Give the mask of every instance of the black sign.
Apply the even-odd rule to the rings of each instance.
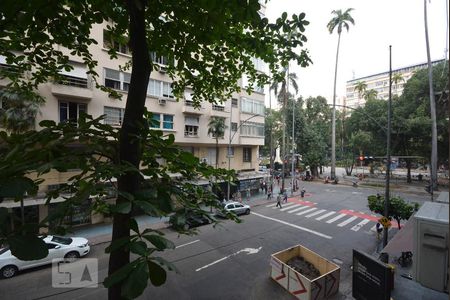
[[[352,296],[358,300],[390,300],[390,293],[391,289],[390,282],[392,274],[390,268],[385,264],[377,260],[373,257],[363,252],[353,249],[353,255]]]

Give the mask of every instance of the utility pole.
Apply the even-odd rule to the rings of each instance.
[[[270,187],[272,195],[273,195],[273,172],[274,174],[273,165],[273,123],[272,108],[271,101],[272,103],[271,96],[271,91],[269,86],[269,104],[271,121],[270,136],[270,169],[269,173],[270,177]]]
[[[228,170],[230,170],[231,166],[231,151],[232,133],[232,113],[233,101],[231,98],[230,108],[230,112],[229,131],[229,136],[228,151],[227,155],[228,161]],[[230,180],[228,180],[227,185],[227,201],[231,200],[230,199]]]
[[[291,156],[291,196],[293,195],[294,191],[294,186],[295,176],[294,167],[295,147],[295,100],[293,96],[292,103],[293,107],[292,118],[292,143],[291,147],[292,151]],[[288,74],[289,72],[289,64],[288,66]]]
[[[388,102],[387,135],[387,151],[386,155],[387,159],[386,166],[386,179],[385,190],[384,213],[384,217],[388,218],[388,208],[389,208],[388,204],[390,197],[389,193],[390,175],[390,163],[391,159],[390,152],[391,128],[391,116],[392,94],[391,92],[392,88],[392,65],[391,50],[392,46],[390,44],[389,49],[389,97]],[[384,227],[383,244],[383,248],[387,246],[388,240],[388,227]]]

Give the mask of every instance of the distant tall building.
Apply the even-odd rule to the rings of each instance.
[[[389,95],[389,71],[376,74],[354,79],[347,81],[346,88],[346,94],[345,105],[352,108],[356,108],[364,105],[366,100],[363,97],[355,88],[359,82],[364,82],[367,86],[366,90],[375,90],[377,93],[377,98],[387,100]],[[398,84],[392,83],[392,95],[401,95],[403,91],[404,85],[413,75],[418,69],[422,69],[427,67],[427,63],[423,63],[393,70],[392,74],[398,73],[402,75],[403,81],[396,83]],[[442,62],[445,60],[437,60],[432,62],[433,66]]]

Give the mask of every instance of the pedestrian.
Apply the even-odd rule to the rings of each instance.
[[[305,192],[306,192],[303,186],[302,189],[300,193],[302,199],[303,197],[304,199]]]
[[[272,198],[272,189],[269,187],[267,194],[267,198],[268,200]]]
[[[382,225],[378,222],[376,225],[377,236],[377,240],[380,240],[381,238],[381,233],[383,230]]]
[[[282,208],[281,201],[281,196],[280,193],[277,197],[276,201],[277,200],[276,208],[277,207],[279,207],[281,209]]]
[[[283,194],[283,202],[286,203],[287,203],[288,195],[287,196],[287,191],[285,190]]]
[[[250,200],[251,192],[250,188],[248,188],[247,191],[247,200]]]

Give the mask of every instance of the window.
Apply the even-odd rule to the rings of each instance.
[[[238,107],[238,99],[234,98],[232,98],[232,107]]]
[[[158,56],[155,52],[151,52],[150,54],[152,62],[162,65],[168,65],[168,58],[164,56]]]
[[[174,128],[173,115],[161,114],[157,113],[153,113],[152,118],[150,122],[150,126],[151,128],[160,129],[167,129],[171,130]]]
[[[212,106],[212,110],[221,111],[225,111],[225,107],[221,105],[219,105],[213,104]]]
[[[81,113],[86,113],[87,111],[87,105],[85,104],[73,102],[59,102],[59,107],[60,119],[59,117],[60,122],[65,122],[67,121],[72,122],[76,122],[78,119]]]
[[[231,125],[231,130],[233,131],[237,131],[238,125],[238,123],[234,122],[232,122]]]
[[[122,41],[118,41],[113,39],[111,32],[107,30],[103,30],[103,47],[107,49],[113,49],[117,52],[124,54],[130,55],[131,51],[126,42]],[[122,39],[126,40],[126,37]]]
[[[228,156],[230,157],[233,157],[234,155],[234,151],[235,153],[234,147],[229,147],[228,149],[227,147],[228,152]]]
[[[264,72],[265,66],[265,65],[264,61],[258,58],[254,58],[254,57],[251,59],[256,70],[263,72]]]
[[[245,113],[264,115],[265,106],[263,101],[261,101],[245,98],[243,97],[241,100],[241,111]]]
[[[246,123],[241,123],[241,129],[240,131],[241,135],[250,136],[264,137],[264,124],[258,123],[248,122],[244,122]]]
[[[243,150],[243,162],[251,162],[252,150],[250,147],[244,147]]]
[[[104,122],[105,124],[114,125],[121,125],[123,121],[124,113],[124,109],[120,108],[113,107],[109,107],[105,106],[104,109],[104,116],[105,114]]]
[[[170,98],[174,98],[173,92],[172,90],[171,83],[157,80],[150,79],[148,85],[147,94],[151,96],[160,97]]]
[[[104,85],[107,87],[118,90],[127,91],[129,90],[131,75],[130,73],[122,72],[115,70],[105,68],[105,73],[104,71],[105,77],[105,81]]]
[[[198,136],[199,121],[199,117],[197,116],[185,116],[185,136],[190,137],[194,137]]]

